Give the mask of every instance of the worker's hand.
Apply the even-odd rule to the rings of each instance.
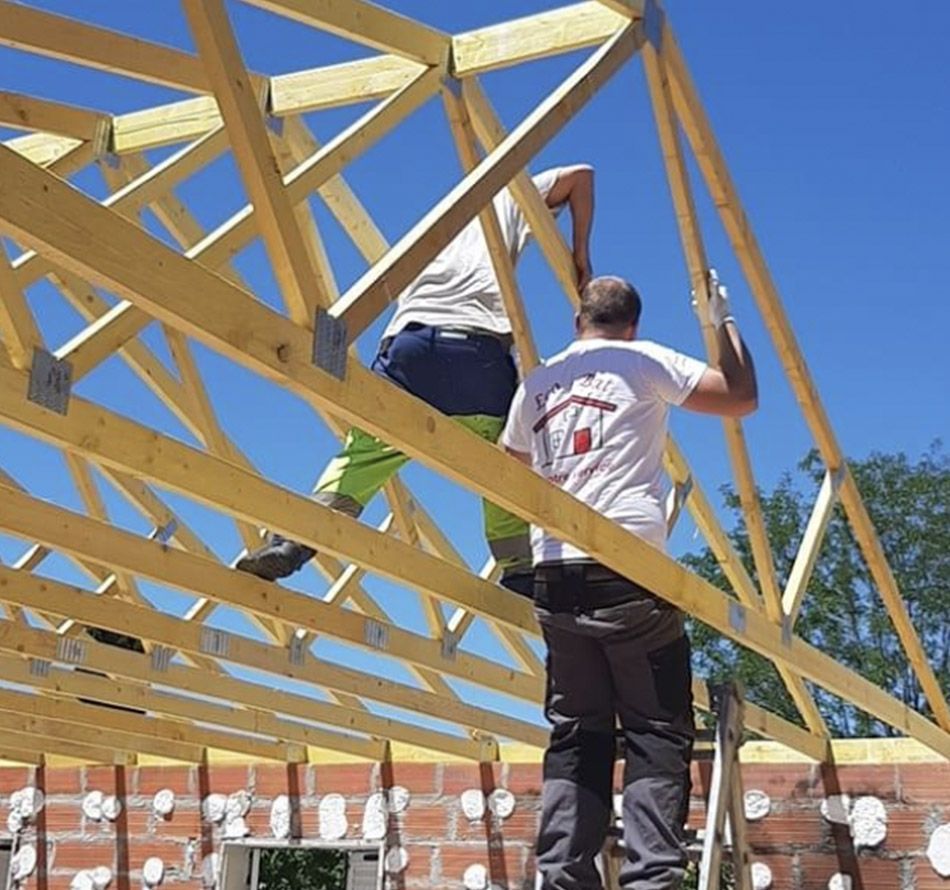
[[[720,328],[728,321],[734,321],[729,301],[727,288],[719,281],[715,268],[707,271],[707,291],[709,295],[708,304],[708,318],[713,327]],[[703,321],[694,292],[692,296],[692,306],[699,316],[701,321]]]
[[[592,276],[592,269],[589,258],[586,254],[575,252],[573,256],[574,267],[576,283],[578,293],[582,292],[587,283],[589,282]]]

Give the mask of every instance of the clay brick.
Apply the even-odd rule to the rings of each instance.
[[[278,764],[260,764],[253,767],[253,782],[254,792],[257,797],[271,799],[282,794],[289,794],[290,783],[288,777],[288,766]]]
[[[413,796],[420,795],[432,795],[438,793],[438,763],[394,762],[389,769],[392,785],[399,785],[408,789]],[[385,782],[385,771],[384,769],[384,784]]]
[[[93,767],[86,767],[84,773],[84,790],[87,792],[94,790],[100,790],[106,795],[115,793],[115,767],[107,766],[95,766]]]
[[[198,792],[194,774],[194,768],[190,767],[166,766],[139,767],[135,772],[132,786],[138,794],[152,797],[158,791],[168,788],[175,792],[176,798],[189,796]]]
[[[245,765],[212,765],[206,767],[209,793],[218,793],[229,794],[241,789],[249,788],[249,767]]]
[[[887,836],[884,842],[884,848],[888,853],[921,852],[926,848],[928,838],[925,832],[925,825],[928,815],[927,810],[888,808],[888,815]]]
[[[161,820],[152,813],[151,809],[137,807],[127,809],[125,813],[126,822],[125,825],[125,830],[130,838],[134,838],[154,834],[155,830],[155,825]]]
[[[700,798],[704,800],[708,797],[712,770],[712,762],[707,760],[701,761],[693,761],[690,766],[690,779],[692,788],[691,795]],[[745,769],[742,774],[745,775]]]
[[[761,854],[755,853],[752,858],[752,862],[762,862],[770,868],[773,877],[772,890],[792,890],[797,887],[794,875],[794,859],[791,855],[775,854]],[[827,890],[824,886],[821,890]]]
[[[789,809],[783,812],[773,812],[761,820],[748,823],[749,843],[755,848],[783,848],[787,846],[815,846],[821,844],[826,836],[825,823],[816,807]]]
[[[57,843],[53,860],[54,869],[72,869],[77,870],[91,868],[101,865],[106,865],[114,869],[114,864],[116,851],[115,844],[84,841],[67,841]]]
[[[200,813],[195,809],[186,809],[177,806],[170,819],[157,819],[152,823],[155,834],[168,837],[198,837],[201,833],[201,824]]]
[[[367,795],[375,790],[374,783],[375,763],[353,763],[351,764],[337,764],[316,766],[314,770],[317,793],[321,796],[331,793],[338,793],[345,796],[356,795]]]
[[[920,764],[905,764],[897,767],[900,799],[906,803],[936,803],[945,805],[950,804],[950,763],[922,763]]]
[[[465,790],[472,788],[481,788],[487,793],[495,788],[501,786],[502,764],[495,764],[485,765],[452,763],[444,765],[442,781],[442,794],[447,796],[460,794]]]
[[[44,772],[45,791],[48,796],[60,794],[79,794],[82,787],[82,771],[77,768],[64,768],[47,768]]]
[[[438,887],[457,886],[469,864],[481,863],[490,870],[491,882],[506,886],[518,886],[518,882],[523,879],[528,855],[528,847],[523,844],[505,844],[502,849],[489,851],[488,844],[475,842],[470,844],[443,844],[439,852],[440,867]]]
[[[83,818],[79,799],[67,801],[47,801],[44,811],[45,824],[47,833],[51,835],[62,833],[78,832],[81,827]]]
[[[950,885],[950,879],[943,878],[934,870],[926,857],[915,857],[912,861],[912,867],[914,878],[914,890],[946,890]]]
[[[404,839],[413,840],[442,840],[455,836],[456,817],[455,808],[441,805],[417,805],[411,803],[408,809],[402,814],[398,824]],[[464,816],[460,816],[458,821],[465,822]]]
[[[533,844],[537,836],[539,811],[517,807],[511,816],[502,821],[487,821],[470,822],[459,812],[456,838],[465,841],[474,841],[488,837],[490,832],[498,835],[506,842],[521,842]],[[487,812],[486,819],[491,820],[491,815]]]
[[[819,768],[819,794],[823,796],[846,793],[853,798],[862,796],[871,795],[887,800],[897,800],[897,768],[892,765],[861,765],[824,766]]]
[[[516,795],[523,795],[540,796],[542,784],[542,768],[540,764],[519,764],[515,763],[508,766],[506,781],[506,787]]]
[[[256,807],[252,808],[245,818],[252,836],[261,836],[268,837],[271,835],[270,822],[270,806],[265,807]]]
[[[865,856],[860,856],[851,863],[843,862],[833,854],[822,854],[808,853],[799,856],[800,890],[826,890],[829,878],[837,872],[850,873],[855,879],[854,883],[857,890],[897,890],[901,885],[901,864],[899,860]]]
[[[766,792],[774,801],[792,801],[812,798],[816,796],[823,796],[815,769],[811,764],[743,764],[741,769],[743,786],[746,790],[757,789]],[[707,781],[703,787],[709,786]]]
[[[161,858],[167,868],[182,866],[185,858],[186,844],[181,841],[168,840],[164,842],[151,839],[145,842],[132,840],[129,846],[129,869],[134,872],[140,871],[145,861],[151,857]]]
[[[2,767],[0,770],[0,794],[9,794],[32,783],[32,769],[24,767]]]
[[[403,875],[407,883],[418,882],[427,887],[432,871],[432,863],[436,849],[435,845],[412,844],[404,845],[409,855],[409,863]]]

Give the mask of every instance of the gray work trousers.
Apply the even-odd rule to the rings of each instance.
[[[604,844],[611,812],[617,721],[622,730],[625,753],[622,813],[626,859],[620,871],[620,886],[640,890],[669,890],[680,887],[687,863],[683,841],[690,789],[689,768],[694,734],[689,646],[681,612],[643,589],[593,563],[539,566],[535,582],[536,611],[548,646],[546,715],[553,727],[545,756],[542,811],[537,850],[543,890],[603,890],[594,860]]]

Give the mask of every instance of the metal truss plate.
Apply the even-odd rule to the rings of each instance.
[[[86,644],[81,640],[70,637],[60,637],[57,646],[57,658],[64,662],[74,664],[80,664],[84,662],[86,657]]]
[[[68,361],[57,359],[51,352],[35,347],[29,380],[28,399],[33,402],[62,415],[67,413],[72,377],[72,366]]]
[[[446,630],[441,638],[441,654],[443,659],[454,661],[456,658],[458,648],[459,640],[458,636],[453,632]]]
[[[388,629],[385,625],[374,619],[366,619],[364,623],[364,640],[366,644],[375,649],[384,650],[388,648],[389,640],[389,633]]]
[[[172,517],[166,524],[156,527],[152,535],[153,539],[165,546],[179,528],[179,524],[176,518]]]
[[[31,675],[39,677],[45,677],[49,676],[51,666],[51,662],[44,659],[34,658],[29,659],[29,671]]]
[[[289,659],[290,663],[296,666],[300,666],[304,664],[308,648],[306,637],[296,632],[290,640],[289,651]]]
[[[173,649],[163,646],[155,646],[152,650],[150,657],[151,665],[152,669],[159,672],[166,672],[170,665],[173,654]]]
[[[229,649],[230,635],[225,631],[204,627],[201,632],[199,647],[202,653],[219,657],[227,657]]]
[[[744,606],[734,601],[729,603],[729,622],[731,627],[738,632],[745,632],[747,621],[746,610]]]
[[[322,370],[341,380],[345,377],[347,353],[347,330],[345,321],[338,319],[322,309],[318,309],[315,318],[313,349],[313,363]]]

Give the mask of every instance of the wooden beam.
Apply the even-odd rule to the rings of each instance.
[[[348,0],[345,4],[329,0],[245,0],[250,4],[376,49],[393,52],[410,59],[429,65],[445,66],[450,46],[450,36],[415,20],[402,16],[363,0]]]
[[[807,524],[783,594],[782,603],[783,612],[791,626],[795,624],[824,540],[825,533],[833,515],[844,473],[840,470],[834,474],[826,471],[815,503]]]
[[[642,55],[656,124],[687,267],[694,292],[704,311],[709,299],[707,272],[709,266],[675,119],[662,49],[648,43]],[[779,590],[772,553],[741,422],[735,418],[722,418],[727,446],[767,614],[772,621],[779,623],[782,619],[781,594]],[[777,666],[778,672],[810,730],[818,735],[828,735],[827,726],[803,680],[796,673]],[[713,330],[707,322],[701,327],[708,359],[714,364],[718,362],[718,344]]]
[[[183,0],[191,31],[228,130],[232,151],[247,192],[255,209],[256,220],[276,279],[292,319],[298,324],[312,327],[315,309],[321,299],[314,292],[315,282],[319,280],[306,249],[303,236],[284,187],[279,165],[268,135],[251,80],[242,58],[223,0]]]
[[[144,708],[144,700],[138,697],[141,689],[148,693],[147,684],[176,690],[198,697],[197,701],[218,701],[246,708],[256,719],[271,720],[275,714],[287,715],[311,728],[334,727],[341,732],[332,732],[322,740],[324,747],[356,753],[346,742],[353,737],[349,733],[367,734],[378,739],[391,739],[455,757],[478,760],[486,753],[486,746],[479,742],[372,714],[365,710],[343,707],[227,674],[211,676],[204,671],[173,662],[166,665],[154,661],[145,655],[86,640],[83,667],[132,682],[126,684],[130,698],[118,702]],[[55,634],[31,628],[17,628],[8,623],[0,625],[0,650],[44,662],[55,661],[59,643]],[[274,665],[287,663],[286,654],[275,649]],[[99,696],[106,701],[115,701],[107,688]],[[113,678],[111,688],[118,690],[117,681]],[[51,668],[51,676],[58,678],[58,673]]]
[[[538,354],[524,306],[508,247],[505,243],[494,202],[490,200],[479,213],[479,218],[492,266],[512,329],[513,336],[523,375],[534,368],[539,362]],[[458,91],[446,87],[442,93],[447,115],[464,173],[468,176],[480,163],[476,138],[468,112]]]
[[[193,654],[207,654],[209,650],[230,663],[255,670],[357,695],[386,705],[416,712],[437,719],[543,746],[546,734],[540,726],[454,700],[450,700],[418,688],[348,668],[308,655],[301,658],[290,658],[287,649],[263,643],[238,634],[205,628],[151,609],[119,601],[106,604],[89,592],[50,580],[27,576],[0,565],[0,600],[31,608],[39,602],[52,612],[72,615],[78,620],[126,633],[137,633],[159,645],[178,648]],[[9,634],[21,639],[20,627],[9,622],[0,622],[0,637]],[[72,655],[85,667],[92,645],[84,641],[84,648]],[[6,648],[11,644],[0,642],[0,648]],[[117,656],[125,654],[111,647]],[[117,665],[113,671],[122,674]]]
[[[463,77],[600,44],[616,33],[629,20],[629,16],[622,16],[592,0],[458,34],[452,38],[453,72],[456,76]]]
[[[206,78],[200,63],[195,57],[172,48],[95,26],[9,0],[0,0],[0,45],[22,50],[190,92],[207,92]]]
[[[433,93],[438,88],[439,74],[431,70],[378,107],[373,109],[297,167],[284,180],[291,203],[303,202],[315,190],[338,174],[347,163],[368,148]],[[129,301],[121,301],[58,350],[58,356],[71,362],[76,380],[97,366],[135,336],[151,322],[151,317]],[[251,203],[184,253],[187,257],[215,269],[229,261],[234,254],[256,236],[257,213]]]
[[[384,98],[413,81],[426,69],[424,65],[397,56],[385,55],[275,76],[271,79],[269,111],[277,117],[331,108]]]
[[[5,251],[0,246],[0,340],[5,348],[14,367],[21,369],[27,369],[31,367],[34,349],[43,345],[42,337],[37,326],[31,309],[11,267]]]
[[[383,381],[349,358],[342,381],[312,366],[310,335],[214,274],[195,265],[134,226],[59,181],[11,151],[0,147],[0,183],[17,182],[15,191],[0,187],[0,226],[25,243],[48,251],[57,263],[69,265],[120,296],[133,298],[148,312],[308,400],[311,404],[375,435],[512,512],[585,550],[595,559],[642,584],[731,638],[776,661],[943,753],[950,753],[950,736],[896,699],[795,636],[788,638],[758,610],[744,607],[640,540],[537,477],[529,469],[434,410]],[[85,410],[81,399],[72,400],[69,422],[23,400],[21,373],[3,370],[3,414],[9,423],[65,442],[76,430],[76,417]],[[482,610],[509,624],[519,607],[518,597],[494,590],[482,592],[472,575],[456,576]],[[305,541],[313,538],[309,522],[287,524],[288,500],[270,507],[281,514],[271,525]],[[420,588],[442,596],[452,583],[436,590],[432,578],[449,570],[441,563],[421,569],[426,581]],[[97,430],[83,443],[86,450],[112,447],[104,427],[94,420]],[[190,494],[201,474],[185,469]],[[349,538],[335,545],[336,552],[353,551]],[[414,561],[426,557],[409,547]],[[387,547],[399,543],[382,537]],[[396,575],[391,564],[382,572]],[[200,291],[202,301],[190,299]]]
[[[126,752],[117,752],[109,748],[77,744],[74,739],[56,740],[45,737],[41,739],[21,733],[0,730],[0,757],[38,765],[45,764],[45,755],[51,754],[89,763],[111,764],[118,762],[124,765],[134,765],[137,757]]]
[[[385,759],[386,742],[326,730],[278,718],[272,713],[235,707],[231,705],[157,691],[143,684],[125,682],[105,676],[53,667],[42,673],[31,670],[31,663],[24,659],[6,655],[0,657],[0,676],[5,680],[74,699],[94,700],[184,720],[186,726],[196,723],[230,729],[258,736],[271,736],[283,741],[316,748],[338,751],[371,760]]]
[[[673,103],[736,254],[777,350],[783,367],[828,469],[834,473],[845,464],[844,457],[779,297],[778,292],[748,220],[671,29],[666,23],[663,38],[671,82]],[[950,708],[913,625],[871,519],[851,474],[846,470],[839,496],[863,554],[909,660],[940,726],[950,731]]]
[[[367,619],[351,611],[279,587],[248,574],[234,571],[214,561],[183,551],[155,546],[154,542],[96,520],[35,499],[22,492],[5,489],[0,528],[95,562],[105,562],[117,569],[239,608],[248,613],[270,618],[410,663],[442,672],[514,697],[537,702],[543,691],[538,678],[505,668],[483,657],[460,651],[446,656],[440,642],[375,619]],[[385,638],[385,646],[378,645],[377,637]],[[367,529],[374,536],[393,540]]]
[[[332,314],[346,322],[348,339],[354,340],[404,288],[427,263],[431,261],[540,148],[562,128],[639,47],[642,41],[639,26],[629,25],[576,70],[556,89],[490,154],[428,213],[377,263],[349,289],[333,307]]]
[[[112,150],[120,155],[198,139],[221,127],[223,122],[217,103],[212,96],[201,96],[114,116],[112,131]]]
[[[47,132],[93,143],[100,151],[105,148],[111,125],[111,117],[104,113],[72,105],[7,91],[0,91],[0,124],[16,129]]]
[[[183,752],[187,750],[176,746],[208,747],[240,753],[252,758],[296,762],[307,759],[303,746],[273,741],[219,730],[211,730],[177,721],[131,713],[123,710],[4,690],[0,690],[0,711],[37,718],[67,722],[76,726],[106,732],[115,740],[115,748],[145,753],[149,746],[173,744],[169,750]]]
[[[71,741],[105,750],[145,753],[187,762],[201,762],[205,750],[200,746],[170,738],[155,737],[144,732],[146,725],[136,720],[136,731],[128,729],[129,721],[104,719],[106,715],[115,716],[111,710],[100,706],[75,704],[29,694],[0,690],[0,710],[3,714],[3,731],[62,742]],[[38,746],[42,751],[43,745],[41,740]],[[127,727],[120,730],[117,725]]]

